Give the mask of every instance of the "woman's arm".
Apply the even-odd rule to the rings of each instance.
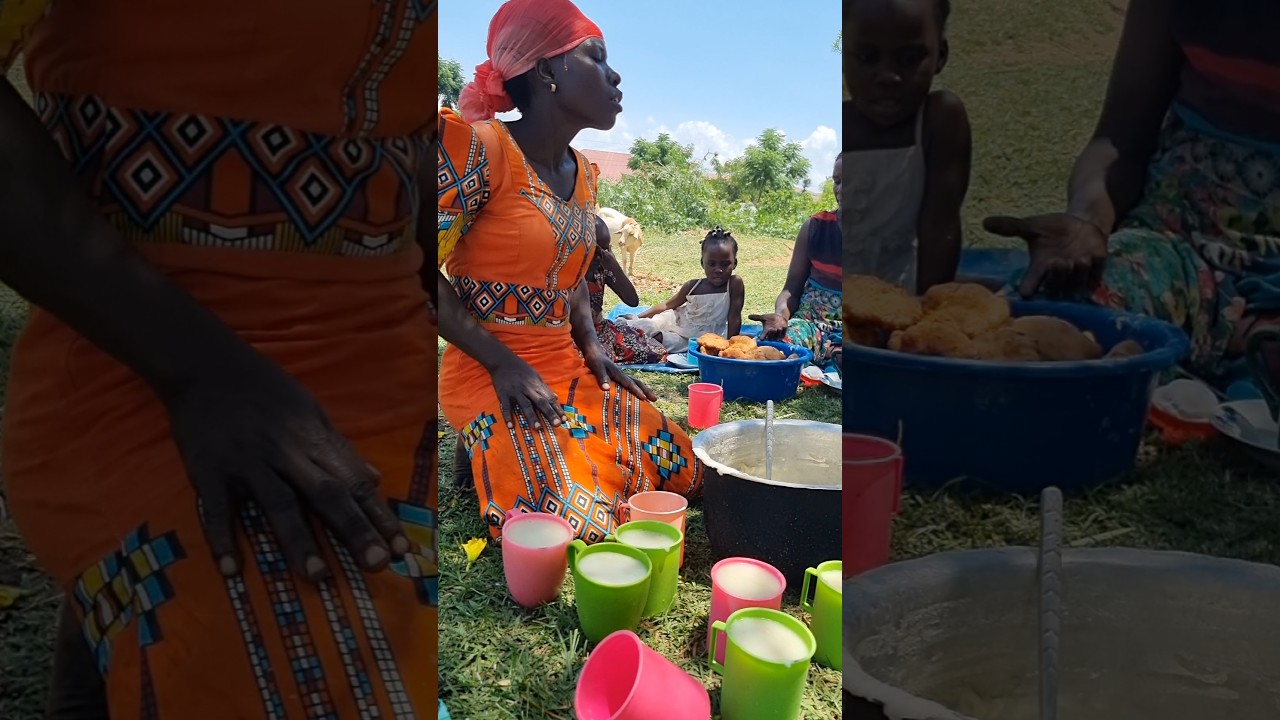
[[[1161,126],[1175,96],[1183,58],[1172,31],[1172,17],[1177,4],[1162,0],[1132,0],[1129,5],[1124,26],[1101,114],[1092,139],[1076,160],[1069,182],[1068,214],[1095,225],[1109,235],[1119,220],[1137,204],[1143,191],[1147,163],[1155,151]]]
[[[571,335],[575,344],[584,356],[597,349],[603,350],[595,329],[594,316],[590,303],[590,295],[585,278],[573,292],[570,299],[570,319]]]
[[[688,294],[698,280],[689,280],[668,300],[652,307],[637,316],[640,318],[648,318],[653,317],[664,311],[676,309],[681,306],[686,302]]]
[[[184,389],[204,372],[252,351],[226,325],[119,238],[80,186],[60,152],[29,107],[8,82],[0,81],[0,229],[0,280],[33,303],[40,306],[130,368],[164,398]]]
[[[926,149],[926,178],[923,198],[917,222],[918,253],[917,290],[922,293],[935,285],[953,281],[959,264],[962,238],[961,208],[969,186],[972,151],[971,129],[964,105],[959,96],[947,91],[939,91],[930,95],[926,105],[925,145]]]
[[[811,266],[807,245],[811,230],[811,219],[806,219],[797,236],[784,286],[776,300],[774,312],[785,321],[789,320],[791,315],[797,308],[811,271]]]
[[[571,296],[570,305],[570,316],[571,332],[575,343],[581,351],[585,365],[597,379],[603,389],[608,389],[613,381],[622,389],[638,397],[651,401],[656,400],[656,395],[645,384],[623,372],[620,368],[606,352],[600,343],[592,321],[593,315],[590,304],[589,292],[585,280],[580,283]]]
[[[740,334],[742,321],[742,311],[745,300],[745,289],[744,282],[741,277],[734,274],[731,278],[728,290],[730,294],[730,305],[728,311],[728,336],[731,337]]]
[[[600,257],[603,268],[609,275],[608,285],[626,305],[634,307],[640,305],[640,298],[633,284],[622,269],[614,255],[610,252],[601,252]]]

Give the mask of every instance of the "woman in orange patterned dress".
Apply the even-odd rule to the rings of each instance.
[[[637,492],[660,489],[692,496],[701,492],[701,469],[686,433],[651,404],[653,393],[621,372],[598,344],[584,278],[595,248],[596,178],[587,159],[568,145],[582,128],[611,128],[620,110],[619,76],[608,66],[602,34],[569,0],[510,0],[495,15],[489,33],[489,58],[460,98],[461,117],[447,109],[441,113],[439,163],[439,256],[451,277],[439,276],[440,335],[450,343],[441,365],[440,398],[447,419],[463,438],[482,512],[496,538],[509,511],[542,511],[565,517],[584,541],[598,541],[615,528],[617,504]],[[522,118],[509,124],[492,118],[494,114],[519,106]]]
[[[7,497],[25,542],[66,593],[53,717],[174,718],[426,718],[437,703],[434,328],[419,270],[424,259],[413,214],[423,188],[415,181],[433,134],[435,113],[423,88],[436,44],[435,3],[412,0],[305,2],[80,0],[51,3],[32,31],[0,31],[5,40],[27,37],[25,56],[35,113],[7,82],[0,86],[0,278],[35,305],[13,353],[2,446]]]

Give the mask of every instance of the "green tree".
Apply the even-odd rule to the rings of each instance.
[[[766,196],[777,191],[793,191],[797,185],[808,188],[811,162],[803,154],[803,147],[798,142],[787,142],[785,135],[775,128],[768,128],[760,135],[754,144],[748,146],[740,157],[717,165],[717,170],[728,181],[730,198],[758,202]]]
[[[833,50],[838,53],[842,51],[842,31],[838,34],[833,46]]]
[[[633,170],[639,170],[648,165],[655,165],[667,167],[688,167],[692,165],[693,145],[682,145],[673,140],[668,133],[660,133],[655,141],[641,138],[635,140],[630,150],[630,158],[628,162],[628,167]]]
[[[464,78],[461,65],[457,60],[445,59],[438,54],[438,93],[442,98],[443,106],[451,108],[456,107],[464,82]]]

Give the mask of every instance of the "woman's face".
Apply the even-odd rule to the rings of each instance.
[[[622,93],[618,88],[622,77],[608,65],[606,48],[603,40],[593,38],[582,43],[561,57],[550,60],[555,76],[559,103],[567,113],[580,119],[585,127],[608,131],[615,125],[617,116],[622,110]]]

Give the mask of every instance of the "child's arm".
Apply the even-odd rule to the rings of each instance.
[[[653,306],[639,315],[638,318],[648,318],[653,317],[662,312],[680,307],[685,303],[689,292],[697,282],[697,278],[686,282],[676,293],[676,294],[666,301]]]
[[[811,229],[811,219],[806,219],[797,236],[784,286],[776,300],[774,312],[782,318],[784,322],[790,319],[791,314],[797,308],[811,271],[810,259],[808,254],[807,245]]]
[[[728,290],[730,294],[730,303],[728,311],[728,336],[731,337],[739,334],[741,330],[742,318],[742,310],[745,299],[745,286],[741,277],[734,274],[731,278]]]
[[[972,151],[971,129],[964,105],[959,97],[949,91],[938,91],[931,94],[926,103],[924,137],[926,172],[924,195],[917,222],[918,252],[918,291],[922,293],[935,285],[953,281],[959,264],[962,236],[961,208],[969,186]]]
[[[622,302],[633,307],[640,304],[640,298],[634,286],[620,266],[615,256],[610,252],[603,252],[597,248],[597,252],[600,257],[601,266],[607,275],[607,286],[612,289]]]

